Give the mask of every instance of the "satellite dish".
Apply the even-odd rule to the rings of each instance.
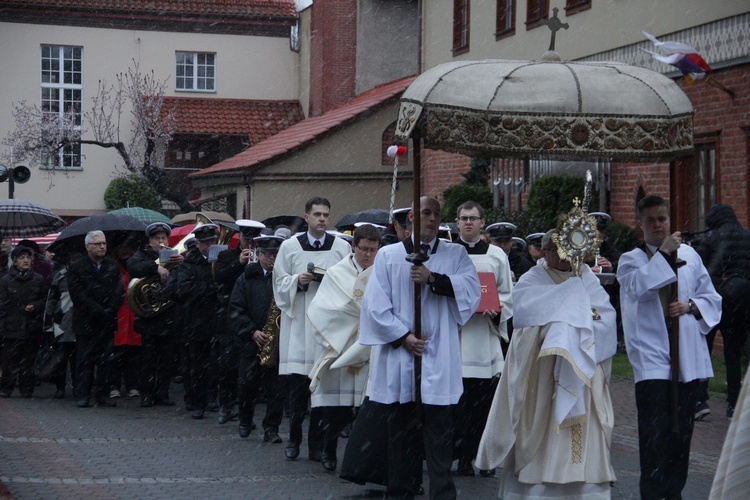
[[[31,173],[29,168],[25,166],[18,166],[14,168],[12,173],[13,181],[18,184],[22,184],[28,182],[31,176]]]
[[[0,183],[4,182],[8,179],[10,175],[10,171],[6,166],[2,165],[0,165]]]

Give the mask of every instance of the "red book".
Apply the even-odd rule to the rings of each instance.
[[[479,305],[475,313],[483,313],[489,310],[500,312],[501,308],[494,273],[488,272],[479,272],[478,274],[481,290],[481,296]]]

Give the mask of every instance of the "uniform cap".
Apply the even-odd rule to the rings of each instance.
[[[541,246],[541,242],[543,237],[544,237],[544,233],[538,232],[539,233],[534,233],[527,235],[525,239],[527,244],[530,245]]]
[[[205,224],[195,228],[192,232],[193,233],[197,241],[203,242],[212,240],[218,238],[218,225],[214,224]]]
[[[266,227],[263,223],[254,220],[246,219],[240,219],[235,221],[235,224],[238,226],[241,236],[247,239],[253,239],[260,235],[262,230]]]
[[[486,230],[489,235],[491,239],[504,239],[511,238],[516,230],[516,226],[514,224],[507,222],[498,222],[487,226]]]
[[[257,248],[263,250],[278,250],[281,244],[285,239],[281,237],[272,235],[264,235],[253,238],[253,240],[256,244]]]
[[[403,227],[406,227],[408,222],[408,214],[411,210],[410,206],[405,208],[395,209],[393,212],[393,220]]]
[[[154,222],[146,227],[145,232],[149,239],[157,233],[162,232],[166,233],[167,237],[171,235],[171,227],[167,224],[163,222]]]

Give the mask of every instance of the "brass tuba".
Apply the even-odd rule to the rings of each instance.
[[[138,318],[146,318],[155,316],[165,311],[175,304],[164,294],[164,286],[159,275],[140,278],[135,278],[130,281],[127,291],[128,304]],[[176,249],[180,255],[184,255],[187,251],[185,243],[192,237],[192,233],[185,236],[173,249]],[[212,223],[211,219],[199,212],[196,216],[196,228],[206,224]],[[155,264],[159,265],[159,260],[157,259]]]
[[[259,350],[258,355],[261,366],[270,367],[275,366],[278,362],[279,356],[279,352],[280,310],[276,304],[274,297],[272,297],[267,318],[262,330],[268,337],[268,342]]]

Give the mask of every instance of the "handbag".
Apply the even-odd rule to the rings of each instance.
[[[34,366],[34,372],[36,379],[45,382],[53,382],[62,367],[67,361],[67,352],[58,344],[52,344],[46,343],[39,351],[36,358]]]

